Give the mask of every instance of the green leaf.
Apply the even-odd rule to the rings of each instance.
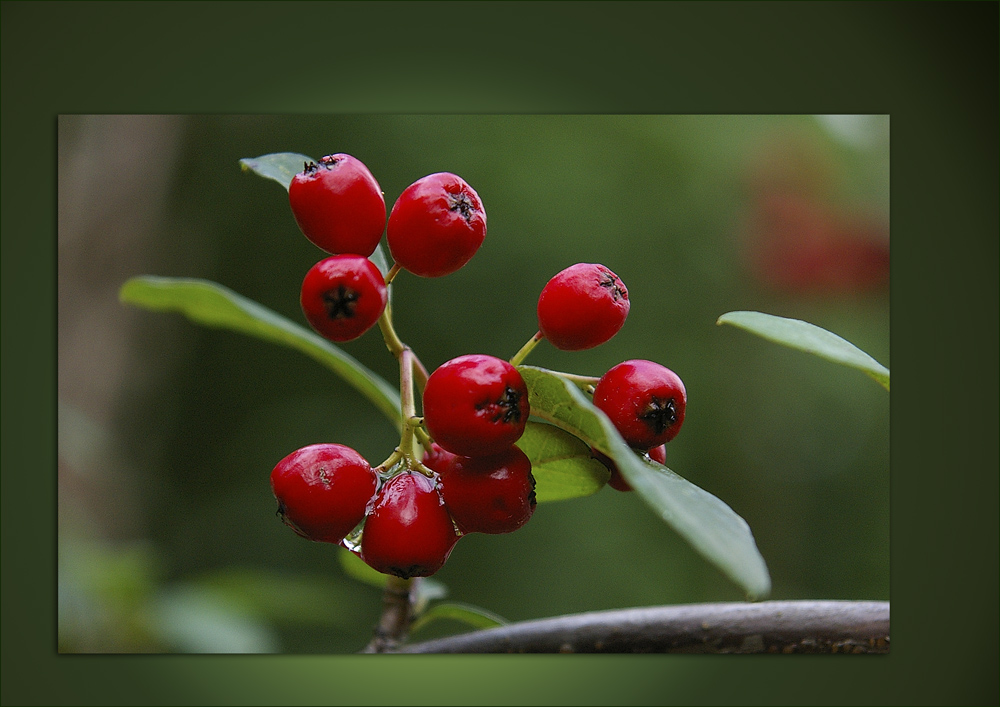
[[[509,622],[505,619],[493,613],[481,608],[461,603],[443,603],[436,605],[425,612],[411,625],[410,632],[414,633],[434,621],[444,619],[448,619],[464,623],[476,629],[487,629],[505,625]]]
[[[149,630],[173,652],[190,653],[280,653],[280,641],[276,632],[259,619],[248,614],[240,607],[210,591],[196,585],[182,584],[169,587],[157,594],[152,601],[146,621]]]
[[[607,483],[610,473],[606,466],[592,457],[590,447],[571,434],[550,424],[529,421],[522,436],[516,444],[531,459],[532,473],[536,481],[535,493],[537,502],[557,501],[590,495],[597,492]]]
[[[178,311],[194,322],[210,327],[232,330],[298,350],[328,367],[367,398],[399,429],[400,423],[400,401],[398,392],[383,379],[327,340],[265,307],[222,286],[206,280],[144,276],[130,279],[122,287],[119,294],[120,301],[156,311]]]
[[[273,153],[254,158],[244,158],[240,160],[241,168],[245,171],[250,171],[264,177],[280,183],[287,191],[294,176],[303,170],[305,163],[310,162],[316,162],[310,157],[296,153]]]
[[[518,368],[528,387],[531,413],[574,435],[614,460],[620,472],[636,492],[659,516],[700,553],[746,591],[751,599],[762,599],[770,592],[770,577],[747,523],[725,503],[660,464],[642,459],[626,444],[605,414],[596,408],[579,388],[565,378],[544,369],[522,366]]]
[[[369,258],[376,266],[382,274],[383,276],[387,275],[391,267],[385,254],[381,244],[379,244],[373,253]],[[391,294],[392,288],[389,284],[388,289]]]
[[[362,560],[353,552],[342,547],[337,550],[337,557],[341,567],[347,575],[356,580],[366,584],[380,588],[384,588],[388,580],[388,575],[379,572],[371,567]]]
[[[861,370],[870,376],[888,391],[890,387],[890,371],[869,355],[846,340],[820,327],[803,321],[752,311],[735,311],[724,314],[718,319],[717,324],[729,324],[743,329],[771,341],[816,355],[834,362]]]
[[[416,584],[416,589],[413,593],[413,606],[414,614],[418,615],[424,612],[428,604],[433,601],[445,598],[448,594],[448,589],[445,584],[434,578],[428,577],[422,578],[415,578]]]

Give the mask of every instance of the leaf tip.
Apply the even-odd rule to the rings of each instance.
[[[139,278],[133,277],[125,281],[118,290],[118,299],[120,303],[128,304],[132,303],[132,292],[134,289],[135,284]]]
[[[737,313],[732,311],[723,314],[718,317],[716,321],[716,325],[732,324],[733,315]]]

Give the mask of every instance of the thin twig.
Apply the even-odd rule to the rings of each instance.
[[[889,653],[889,602],[861,601],[774,601],[757,603],[718,603],[639,608],[578,614],[513,624],[400,647],[392,652],[411,653]]]
[[[520,365],[527,356],[540,342],[544,337],[541,331],[539,331],[532,336],[510,360],[511,365],[515,366]]]

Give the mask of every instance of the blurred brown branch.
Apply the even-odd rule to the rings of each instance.
[[[890,652],[889,603],[873,601],[773,601],[757,603],[718,603],[638,608],[578,614],[524,622],[403,646],[392,652],[407,653],[867,653],[884,654]]]

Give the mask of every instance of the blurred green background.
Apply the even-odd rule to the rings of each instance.
[[[59,650],[63,652],[232,652],[351,653],[365,645],[380,610],[380,592],[345,575],[334,547],[302,540],[278,522],[267,478],[276,461],[304,444],[339,441],[378,463],[398,441],[392,427],[363,399],[325,369],[296,352],[229,332],[203,329],[174,314],[157,314],[120,305],[116,291],[127,278],[142,274],[210,278],[304,325],[297,299],[302,276],[323,254],[298,233],[281,186],[240,170],[237,160],[273,152],[350,153],[372,169],[390,205],[407,185],[432,171],[455,171],[479,191],[489,216],[486,242],[466,268],[433,281],[402,273],[394,285],[395,328],[430,368],[464,352],[510,357],[536,330],[535,299],[549,277],[574,262],[602,262],[614,270],[629,288],[633,308],[621,333],[589,352],[560,352],[543,342],[527,363],[597,376],[625,358],[651,358],[680,373],[690,398],[684,431],[668,448],[667,466],[725,501],[748,522],[772,574],[774,599],[889,599],[889,394],[864,375],[714,323],[727,310],[750,309],[807,320],[841,335],[890,367],[888,278],[889,116],[328,115],[324,116],[60,116],[58,127],[58,238]],[[740,590],[687,546],[635,496],[606,489],[591,497],[540,506],[529,524],[513,535],[465,537],[435,579],[447,586],[449,600],[479,605],[512,621],[583,611],[660,604],[743,600]],[[396,365],[374,330],[343,348],[395,384]],[[414,637],[429,638],[463,627],[441,623]]]

